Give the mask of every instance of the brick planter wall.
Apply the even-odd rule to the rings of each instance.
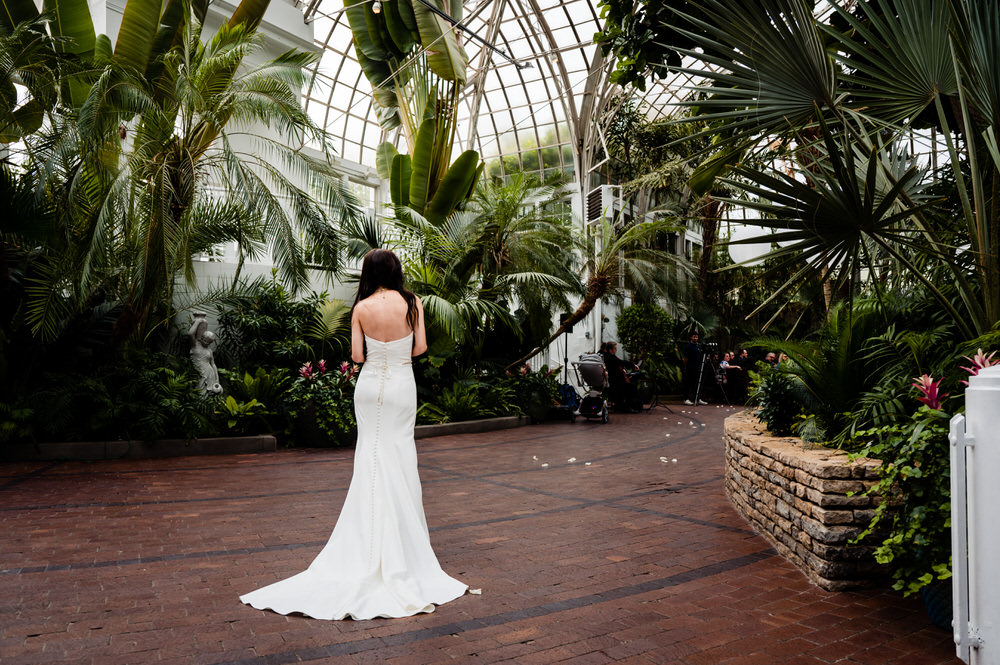
[[[845,452],[819,447],[805,448],[801,440],[794,437],[773,437],[747,410],[725,419],[726,468],[726,492],[734,506],[777,551],[792,562],[814,583],[826,590],[841,590],[866,586],[885,572],[874,560],[871,546],[850,545],[849,541],[869,524],[875,505],[873,498],[861,494],[877,481],[880,461],[862,458],[849,461]]]

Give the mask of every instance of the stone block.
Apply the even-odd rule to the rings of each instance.
[[[817,506],[813,506],[811,512],[811,517],[825,525],[851,525],[855,524],[855,515],[853,510],[843,510],[827,509]]]

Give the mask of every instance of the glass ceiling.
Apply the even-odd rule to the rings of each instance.
[[[530,171],[563,172],[578,180],[577,171],[592,172],[603,157],[600,119],[612,112],[617,88],[607,81],[609,66],[591,40],[601,26],[596,0],[481,0],[464,3],[463,25],[510,56],[509,60],[485,47],[462,31],[456,31],[470,58],[467,83],[463,94],[456,150],[476,149],[487,163],[490,174],[499,175],[514,166]],[[337,139],[336,148],[341,159],[374,167],[376,147],[385,140],[395,141],[399,138],[395,130],[386,135],[377,123],[371,88],[356,59],[351,33],[341,0],[308,0],[300,3],[323,53],[306,96],[306,110]],[[669,111],[677,89],[657,82],[646,92],[651,118]]]

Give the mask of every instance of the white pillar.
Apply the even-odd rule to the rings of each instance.
[[[1000,529],[996,528],[993,510],[1000,502],[1000,484],[995,480],[1000,473],[1000,430],[997,426],[1000,409],[1000,365],[983,369],[970,379],[966,392],[965,443],[967,450],[967,478],[968,560],[968,633],[970,646],[968,662],[972,665],[1000,665],[1000,558]],[[963,612],[956,602],[955,618],[957,622]],[[965,631],[956,624],[955,629],[956,638]],[[967,585],[960,579],[955,579],[955,588]],[[961,506],[961,497],[952,496],[953,503]],[[961,571],[960,562],[952,561],[955,571]],[[956,594],[955,600],[959,601],[962,594]]]

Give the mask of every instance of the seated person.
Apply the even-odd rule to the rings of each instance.
[[[611,341],[602,343],[601,352],[607,372],[610,385],[609,392],[609,399],[614,404],[616,412],[624,412],[637,413],[641,411],[641,406],[639,402],[636,387],[629,378],[628,373],[636,368],[634,364],[623,360],[616,355],[618,346],[616,342]]]

